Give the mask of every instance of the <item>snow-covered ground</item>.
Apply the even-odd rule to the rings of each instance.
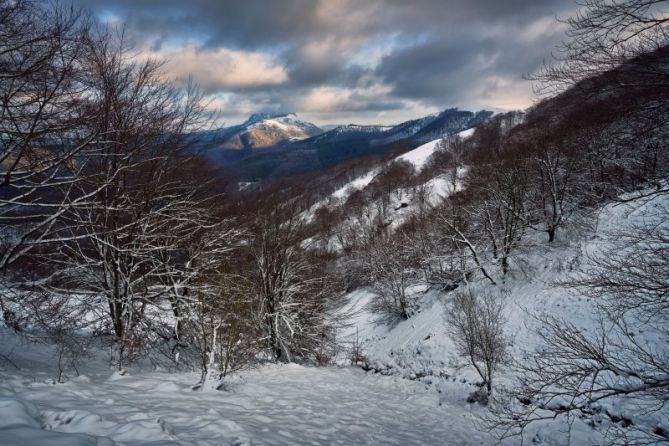
[[[420,171],[425,165],[429,159],[434,153],[437,150],[442,139],[440,138],[426,143],[414,149],[395,158],[397,160],[405,161],[411,163],[417,171]],[[472,128],[458,133],[457,136],[464,139],[468,138],[473,135],[475,128]]]
[[[411,163],[417,171],[421,170],[428,160],[433,154],[439,145],[442,139],[437,139],[421,145],[417,148],[397,157],[396,160],[401,161],[405,161]]]
[[[473,415],[482,409],[462,402],[449,402],[424,383],[410,381],[368,373],[356,368],[346,367],[315,368],[296,365],[269,365],[243,374],[224,391],[193,391],[190,386],[199,379],[197,374],[133,371],[123,376],[96,366],[83,367],[82,375],[63,384],[54,383],[48,348],[29,344],[2,330],[3,355],[9,348],[26,353],[12,356],[20,371],[2,360],[0,391],[0,446],[153,445],[440,445],[447,444],[470,445],[493,444],[489,434],[478,432]]]
[[[474,281],[470,286],[477,290],[502,294],[504,301],[507,322],[505,326],[512,361],[521,361],[533,352],[542,348],[539,336],[540,321],[532,316],[546,314],[567,321],[586,333],[596,331],[599,323],[591,300],[560,284],[583,266],[585,253],[591,254],[607,248],[607,231],[620,230],[643,221],[658,221],[658,216],[666,216],[669,211],[669,198],[660,196],[654,199],[610,204],[599,211],[593,225],[597,229],[563,230],[553,247],[545,244],[545,234],[529,233],[524,246],[516,253],[511,274],[504,279],[497,270],[495,287],[484,280]],[[419,303],[419,311],[409,319],[401,321],[391,327],[379,321],[378,317],[370,310],[373,292],[363,289],[348,294],[348,304],[340,310],[349,316],[349,324],[338,331],[340,341],[351,349],[356,345],[366,359],[366,366],[382,374],[427,383],[443,395],[458,395],[454,404],[460,403],[466,394],[476,390],[480,382],[479,375],[457,353],[448,331],[447,310],[452,295],[426,286],[414,286],[410,293]],[[545,422],[533,425],[528,431],[534,442],[550,445],[594,445],[603,443],[602,425],[598,432],[589,425],[590,421],[576,418],[569,430],[565,424]],[[630,420],[637,425],[667,425],[669,413],[648,413],[631,398],[612,399],[599,405],[602,412]],[[497,387],[501,392],[518,384],[512,367],[503,367],[496,378]],[[608,421],[601,417],[597,420],[605,426]],[[489,271],[496,271],[495,265],[489,265]]]
[[[302,215],[306,222],[311,221],[317,209],[324,206],[334,206],[343,204],[347,198],[357,191],[363,190],[370,185],[375,178],[381,173],[382,169],[378,168],[373,168],[367,172],[353,179],[336,190],[331,194],[315,203]],[[426,164],[430,158],[438,148],[442,138],[439,138],[424,144],[410,151],[396,157],[394,160],[401,161],[406,161],[412,164],[417,171],[420,171]],[[431,200],[433,205],[440,199],[452,192],[453,187],[450,185],[451,181],[445,175],[441,175],[429,180],[428,185],[431,189]],[[475,127],[458,133],[457,135],[464,139],[468,138],[473,135]],[[457,176],[460,176],[465,172],[462,170]]]

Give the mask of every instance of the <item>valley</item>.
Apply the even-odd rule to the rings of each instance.
[[[211,1],[75,0],[71,3],[0,0],[0,446],[431,445],[657,446],[669,444],[669,10],[668,0],[548,0],[540,2],[345,0]]]

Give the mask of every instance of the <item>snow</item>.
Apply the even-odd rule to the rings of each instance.
[[[0,445],[25,446],[112,446],[114,443],[108,439],[100,438],[82,433],[66,434],[42,429],[39,420],[40,414],[38,410],[33,404],[13,398],[0,397]]]
[[[35,343],[0,326],[0,446],[47,445],[61,446],[164,445],[291,445],[310,444],[493,445],[496,440],[482,430],[476,420],[487,414],[485,407],[465,402],[469,394],[478,389],[479,377],[456,353],[448,331],[445,313],[452,294],[418,283],[408,291],[420,303],[417,313],[409,319],[387,326],[369,309],[374,294],[366,288],[350,292],[338,316],[346,318],[336,333],[342,345],[337,366],[319,368],[296,365],[265,365],[237,376],[226,383],[226,391],[192,391],[199,377],[197,373],[169,373],[138,366],[122,376],[106,367],[108,359],[103,350],[90,352],[92,359],[79,370],[84,374],[61,384],[54,382],[56,352],[47,345]],[[512,273],[503,279],[497,275],[498,287],[472,277],[470,287],[504,295],[511,356],[518,362],[541,347],[536,331],[540,323],[529,315],[546,313],[564,319],[585,331],[594,330],[597,324],[593,303],[558,284],[580,265],[584,254],[606,249],[605,230],[621,230],[641,221],[654,222],[669,209],[669,198],[661,196],[645,201],[605,205],[597,214],[595,230],[571,228],[558,233],[558,241],[547,247],[543,234],[531,233],[512,262]],[[599,432],[582,419],[576,417],[568,430],[556,420],[547,420],[529,426],[528,435],[532,442],[550,446],[602,444],[607,420],[598,415]],[[667,413],[644,411],[641,403],[628,397],[604,401],[596,410],[634,421],[634,425],[667,425]],[[496,392],[513,386],[519,380],[511,368],[502,368],[495,382]],[[355,343],[360,346],[370,372],[346,366]],[[452,186],[448,178],[438,177],[432,180],[433,195],[450,193]],[[372,171],[350,182],[347,188],[365,188],[376,175]],[[411,205],[397,211],[394,219],[400,220],[404,212],[411,212]],[[502,444],[518,444],[517,438]]]
[[[553,246],[546,246],[543,234],[529,233],[525,245],[513,260],[514,267],[511,274],[505,278],[496,275],[499,285],[493,286],[483,280],[475,280],[469,285],[478,290],[501,294],[505,298],[507,323],[505,329],[510,341],[510,352],[515,361],[521,361],[529,354],[541,348],[541,341],[537,333],[541,323],[531,315],[547,314],[567,321],[585,332],[596,330],[599,322],[592,300],[558,284],[579,268],[584,255],[602,250],[606,247],[605,231],[615,229],[619,231],[641,221],[655,222],[669,211],[669,197],[659,197],[645,202],[607,205],[598,212],[595,231],[571,228],[562,232]],[[382,374],[420,381],[437,389],[442,395],[442,404],[461,405],[467,394],[475,391],[480,380],[474,369],[458,356],[447,330],[446,313],[451,294],[424,285],[412,287],[410,293],[419,303],[419,309],[415,315],[392,326],[383,325],[369,307],[374,295],[371,290],[357,290],[349,294],[340,313],[348,315],[349,324],[341,328],[338,333],[339,340],[350,350],[357,343],[367,362],[366,366]],[[529,427],[528,434],[535,442],[550,445],[567,445],[571,434],[571,444],[588,445],[601,444],[607,420],[599,416],[596,423],[602,423],[602,429],[598,432],[583,420],[576,418],[570,435],[558,421],[537,423]],[[645,411],[643,403],[632,398],[613,398],[601,403],[597,410],[631,420],[637,425],[666,425],[669,421],[669,414]],[[496,379],[498,389],[514,387],[518,379],[511,368],[503,368]],[[654,339],[659,349],[666,339]],[[493,265],[489,265],[490,271],[498,271]]]
[[[343,205],[351,194],[358,190],[363,190],[371,184],[379,173],[379,169],[373,169],[365,174],[358,177],[341,187],[325,198],[318,201],[300,215],[306,223],[313,220],[316,210],[324,206],[334,207]],[[415,189],[410,187],[405,189],[398,189],[391,194],[387,218],[388,228],[393,229],[398,227],[412,216],[420,212],[419,198]],[[424,183],[427,194],[425,198],[427,206],[437,206],[445,197],[462,188],[462,184],[460,180],[466,172],[466,168],[458,168],[456,174],[457,178],[454,182],[450,174],[442,174],[428,180]],[[379,210],[375,202],[367,203],[362,217],[368,226],[373,224],[379,214]],[[334,233],[329,239],[321,241],[323,248],[336,252],[343,249]],[[348,225],[357,225],[356,219],[349,217],[340,226],[342,230]],[[304,241],[303,246],[313,246],[314,239],[310,238]]]
[[[335,206],[343,204],[355,191],[365,190],[382,170],[378,168],[374,168],[350,181],[337,189],[331,194],[313,204],[308,210],[303,213],[302,218],[307,222],[312,221],[315,211],[324,206]],[[412,164],[417,171],[421,170],[435,151],[442,139],[439,138],[422,145],[415,149],[398,156],[395,160],[407,161]],[[440,175],[427,181],[427,185],[430,189],[428,200],[431,205],[436,205],[441,200],[462,186],[457,180],[454,189],[452,180],[446,175]],[[405,221],[406,217],[416,211],[414,203],[407,207],[399,209],[399,219],[393,220],[396,224]],[[408,196],[406,200],[394,200],[392,206],[397,207],[403,203],[415,201],[407,190],[403,195]],[[474,133],[475,129],[471,128],[458,133],[461,138],[468,138]],[[459,168],[457,174],[459,179],[465,174],[465,168]],[[369,215],[374,214],[371,209]]]
[[[332,195],[335,198],[344,200],[354,192],[358,190],[361,190],[368,186],[372,181],[378,174],[378,170],[373,169],[368,172],[360,177],[356,178],[344,186],[336,190]]]
[[[474,133],[476,129],[477,128],[472,128],[465,130],[458,133],[457,135],[462,138],[465,139],[471,137]]]
[[[457,179],[454,185],[451,178],[446,175],[441,175],[428,181],[427,183],[431,190],[430,196],[428,198],[431,205],[436,205],[446,197],[456,191],[462,189],[462,183]],[[463,177],[466,171],[464,168],[459,168],[456,174],[458,179]]]
[[[306,222],[312,221],[315,214],[316,210],[324,206],[339,205],[345,202],[355,191],[362,190],[368,186],[379,173],[379,169],[372,169],[364,174],[355,178],[334,191],[333,193],[315,203],[308,209],[302,213],[301,218]]]
[[[258,130],[270,132],[277,132],[288,136],[287,141],[297,141],[305,139],[311,135],[323,132],[314,124],[301,120],[293,113],[278,115],[267,113],[260,113],[254,114],[250,117],[244,123],[240,125],[237,131],[244,133],[254,130]]]
[[[482,409],[474,406],[444,404],[439,395],[421,383],[367,373],[357,368],[343,367],[314,368],[291,364],[265,366],[249,372],[229,384],[227,391],[192,391],[191,384],[197,380],[197,375],[185,373],[131,372],[123,376],[102,370],[86,370],[90,375],[62,384],[54,384],[44,369],[10,373],[6,369],[0,388],[0,445],[129,445],[288,445],[311,444],[334,445],[368,444],[427,445],[455,444],[468,445],[494,444],[489,434],[477,432],[473,416]]]
[[[277,128],[286,132],[293,132],[297,130],[302,130],[315,127],[314,125],[298,119],[295,114],[290,114],[272,118],[266,118],[251,125],[247,128],[264,128],[268,126]]]
[[[442,138],[439,138],[424,144],[415,149],[412,150],[397,157],[396,160],[406,161],[412,164],[417,171],[420,171],[426,164],[429,159],[437,149]],[[471,128],[460,132],[457,135],[464,139],[465,139],[473,135],[475,128]]]
[[[397,157],[396,160],[410,162],[416,170],[421,170],[435,151],[440,143],[441,139],[437,139],[422,145],[417,148]]]

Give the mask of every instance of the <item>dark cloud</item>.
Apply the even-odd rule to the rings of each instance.
[[[502,1],[488,0],[420,0],[413,2],[409,2],[401,0],[382,0],[387,15],[402,21],[405,25],[408,23],[438,27],[442,24],[459,24],[465,28],[470,23],[494,23],[498,22],[509,23],[522,23],[537,17],[547,15],[554,16],[574,9],[574,2],[562,0],[506,0]]]
[[[393,93],[397,96],[439,104],[450,103],[456,104],[477,102],[471,96],[472,90],[487,91],[487,97],[491,97],[495,86],[500,84],[501,79],[523,83],[523,75],[536,71],[541,65],[552,48],[561,40],[563,33],[559,25],[548,19],[528,24],[523,28],[501,26],[499,32],[491,34],[475,29],[455,35],[445,33],[430,40],[392,53],[383,58],[375,73],[393,87]]]
[[[375,116],[390,119],[426,109],[451,105],[474,106],[485,103],[492,105],[512,104],[515,94],[517,104],[529,103],[529,89],[521,76],[539,66],[563,35],[553,18],[571,14],[577,8],[572,0],[365,0],[222,0],[74,0],[103,18],[115,17],[124,22],[128,34],[137,46],[181,60],[198,61],[212,54],[212,68],[193,69],[196,82],[199,74],[209,93],[225,93],[230,101],[238,101],[240,110],[268,107],[285,110],[308,102],[312,108],[322,103],[323,113],[350,113],[350,121],[358,115],[371,119]],[[189,52],[199,51],[198,56],[179,54],[181,44]],[[351,100],[351,106],[346,107],[341,97]]]
[[[157,38],[164,40],[178,36],[188,37],[195,34],[203,38],[208,46],[230,46],[236,48],[250,48],[275,47],[302,36],[308,36],[316,33],[320,24],[315,15],[319,3],[311,0],[282,0],[278,1],[256,0],[230,1],[190,0],[77,0],[82,7],[98,12],[106,12],[116,14],[124,20],[128,27],[148,37]]]

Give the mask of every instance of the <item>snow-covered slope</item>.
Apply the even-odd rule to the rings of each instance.
[[[372,168],[367,172],[356,177],[347,183],[337,189],[329,196],[315,203],[305,215],[307,222],[311,219],[315,210],[323,206],[334,206],[341,205],[353,193],[357,191],[361,191],[368,187],[372,182],[383,170],[382,167]],[[417,148],[396,157],[395,160],[407,161],[413,165],[416,171],[420,171],[438,148],[442,138],[439,138],[422,145]],[[429,201],[433,204],[453,192],[452,180],[445,175],[441,175],[427,181],[426,185],[430,193]],[[468,138],[474,133],[475,129],[471,128],[460,132],[456,134],[462,138]],[[457,175],[464,175],[464,170]]]
[[[419,303],[419,309],[411,318],[389,326],[368,308],[374,293],[364,288],[348,294],[346,304],[339,311],[340,367],[319,368],[288,365],[265,365],[228,382],[226,391],[191,390],[199,375],[191,373],[170,373],[138,366],[122,376],[105,366],[108,353],[101,349],[90,349],[91,357],[67,383],[56,383],[58,351],[0,326],[0,446],[166,445],[298,445],[302,444],[493,445],[495,441],[474,421],[477,416],[486,416],[486,408],[466,402],[467,396],[478,387],[479,377],[457,354],[444,317],[452,294],[417,283],[409,290]],[[540,322],[530,316],[544,313],[563,318],[585,333],[596,330],[598,322],[592,301],[560,285],[560,281],[579,269],[585,254],[600,252],[610,241],[603,232],[612,229],[622,230],[642,221],[666,223],[669,197],[659,195],[651,199],[606,205],[596,213],[595,230],[564,231],[552,247],[531,236],[513,263],[512,273],[494,286],[474,276],[468,279],[473,289],[504,295],[511,358],[521,363],[528,354],[541,349]],[[625,419],[637,426],[666,426],[669,421],[666,411],[646,411],[632,398],[613,398],[598,405],[597,427],[589,419],[574,417],[568,426],[551,419],[529,426],[527,433],[534,443],[550,446],[601,445],[606,428],[617,419]],[[518,378],[512,368],[502,368],[496,379],[496,389],[514,386]],[[355,344],[360,347],[368,373],[356,368],[344,367]],[[501,444],[519,444],[515,437]],[[667,340],[658,337],[655,344],[659,347]],[[366,176],[353,180],[365,184]],[[636,340],[646,335],[639,330]]]
[[[658,197],[652,200],[608,205],[597,212],[596,230],[582,230],[564,234],[554,246],[548,247],[532,235],[515,259],[512,274],[506,277],[496,276],[498,285],[492,285],[484,279],[472,279],[470,287],[481,292],[495,293],[504,296],[506,319],[505,330],[510,341],[511,363],[522,360],[529,354],[542,348],[542,341],[538,333],[542,328],[541,322],[532,316],[546,314],[565,320],[586,333],[595,331],[600,323],[593,301],[560,284],[574,274],[582,264],[586,253],[600,252],[611,241],[605,237],[605,231],[624,228],[666,214],[669,204],[669,197]],[[347,296],[347,303],[340,311],[348,321],[339,329],[339,339],[352,349],[357,345],[366,359],[366,367],[385,375],[398,376],[435,386],[443,394],[476,391],[480,379],[472,367],[458,355],[448,329],[446,312],[453,294],[423,285],[416,285],[409,291],[419,304],[419,310],[415,315],[394,325],[387,325],[370,309],[374,294],[370,289],[358,289]],[[528,429],[529,437],[540,444],[566,446],[571,433],[571,445],[592,445],[601,444],[607,424],[616,420],[599,417],[602,429],[595,430],[584,420],[576,418],[570,432],[566,431],[565,425],[557,422],[536,423]],[[652,426],[669,424],[669,413],[656,412],[649,413],[632,398],[612,398],[598,406],[597,410],[640,425]],[[514,387],[518,382],[512,368],[502,368],[497,380],[497,388]],[[659,338],[653,341],[659,347],[663,340]]]
[[[338,234],[357,231],[361,228],[372,228],[383,220],[382,224],[389,231],[393,231],[421,211],[422,206],[435,206],[453,192],[461,189],[462,185],[460,180],[467,171],[460,167],[456,173],[457,178],[453,179],[450,173],[441,174],[426,181],[421,185],[396,189],[390,196],[385,215],[381,215],[381,209],[378,202],[372,200],[366,202],[362,210],[356,215],[347,214],[343,221],[338,224],[332,234],[327,238],[321,237],[317,240],[311,238],[305,241],[305,246],[318,247],[333,252],[340,252],[343,248],[339,240]],[[305,222],[312,222],[317,210],[322,207],[333,209],[340,207],[346,210],[346,201],[354,192],[359,191],[365,192],[366,188],[373,187],[373,183],[380,170],[374,169],[343,186],[324,199],[318,201],[301,215]]]
[[[422,180],[422,184],[414,184],[396,189],[390,194],[388,205],[385,209],[387,215],[381,216],[379,204],[370,198],[374,193],[368,193],[390,162],[371,168],[365,173],[358,176],[338,188],[329,195],[319,200],[303,213],[302,217],[305,222],[312,222],[318,209],[325,208],[332,210],[340,208],[346,217],[340,224],[328,240],[319,240],[320,248],[337,252],[342,249],[336,234],[354,230],[355,226],[373,227],[380,219],[384,219],[383,225],[392,231],[410,218],[428,207],[435,206],[448,196],[462,187],[461,178],[466,174],[466,168],[459,168],[455,171],[444,173],[436,173],[434,177]],[[422,169],[438,147],[441,139],[437,139],[393,159],[410,162],[418,172]],[[346,208],[346,202],[355,192],[361,192],[366,202],[362,211],[357,216],[351,216]],[[459,133],[462,138],[471,136],[474,130],[470,129]],[[308,239],[306,243],[313,247],[314,239]]]
[[[341,199],[346,199],[352,193],[358,190],[361,190],[367,187],[378,173],[378,169],[373,169],[368,172],[336,190],[332,195],[334,198]]]
[[[439,147],[439,143],[443,138],[439,138],[426,143],[408,152],[397,157],[396,160],[406,161],[412,164],[417,171],[420,171],[425,165],[429,159]],[[475,129],[471,128],[460,132],[457,135],[464,139],[469,137],[473,134]]]
[[[417,171],[421,170],[428,160],[439,146],[442,139],[437,139],[422,145],[415,149],[397,157],[396,160],[410,162]]]
[[[456,178],[452,178],[453,173],[439,173],[435,177],[424,180],[422,184],[396,190],[390,197],[390,214],[386,225],[391,229],[400,225],[412,215],[419,211],[421,205],[434,206],[450,194],[461,188],[460,178],[465,174],[466,169],[460,168],[455,172]],[[325,207],[334,209],[345,205],[347,199],[355,192],[365,191],[383,172],[388,163],[369,169],[366,173],[359,175],[337,189],[328,196],[314,203],[301,217],[307,222],[312,221],[317,209]],[[441,137],[397,157],[393,161],[405,161],[411,163],[417,172],[421,171],[431,157],[440,145]],[[377,203],[369,202],[362,214],[367,223],[371,225],[379,216]],[[341,248],[334,239],[325,241],[325,248],[337,251]],[[457,133],[462,138],[469,138],[474,132],[473,128]],[[350,217],[344,221],[343,226],[360,223],[360,221],[353,222]],[[342,226],[337,233],[346,229]]]

